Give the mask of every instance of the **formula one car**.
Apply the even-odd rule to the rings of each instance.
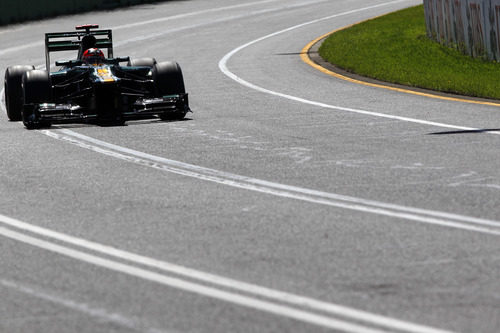
[[[158,62],[153,58],[144,58],[132,60],[128,57],[113,57],[112,30],[97,30],[99,25],[84,25],[75,27],[77,31],[45,34],[46,59],[46,70],[37,70],[32,66],[12,66],[7,69],[5,75],[5,99],[8,118],[12,121],[22,120],[27,129],[47,127],[54,123],[77,122],[94,122],[105,125],[122,124],[129,119],[138,119],[156,117],[166,120],[183,119],[190,110],[181,69],[176,62]],[[50,52],[78,50],[77,58],[73,60],[55,61],[55,65],[59,67],[57,71],[50,72]],[[107,50],[107,58],[102,51]]]

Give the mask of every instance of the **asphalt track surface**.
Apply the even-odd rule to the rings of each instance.
[[[416,1],[307,0],[213,1],[178,1],[66,17],[0,28],[0,68],[16,64],[44,65],[43,32],[72,30],[75,24],[94,23],[114,29],[115,55],[137,57],[153,56],[160,60],[177,60],[182,67],[193,111],[185,121],[165,122],[154,120],[131,122],[121,127],[67,125],[29,132],[20,123],[7,121],[2,99],[0,122],[0,240],[0,332],[469,332],[498,332],[500,328],[500,192],[499,147],[500,108],[446,101],[359,85],[333,78],[305,64],[299,56],[304,46],[323,33],[378,15],[420,3]]]

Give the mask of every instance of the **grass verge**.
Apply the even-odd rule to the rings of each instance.
[[[469,96],[500,99],[500,64],[479,59],[475,59],[463,54],[455,49],[443,46],[427,38],[423,5],[399,11],[358,24],[330,35],[320,47],[319,52],[324,59],[340,68],[360,75],[394,83]]]

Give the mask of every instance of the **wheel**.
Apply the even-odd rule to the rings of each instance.
[[[51,102],[51,90],[50,77],[47,71],[43,70],[33,70],[25,73],[22,78],[23,94],[23,101],[24,103],[22,111],[22,116],[23,124],[29,129],[33,129],[50,126],[50,123],[41,121],[37,104],[48,102]]]
[[[185,94],[185,88],[183,79],[183,75],[180,66],[175,62],[162,62],[156,64],[153,68],[153,79],[159,96],[169,95],[176,94]]]
[[[182,71],[177,62],[162,62],[156,64],[153,68],[153,79],[158,96],[162,96],[178,94],[185,94],[185,88]],[[179,120],[184,118],[189,109],[187,103],[177,110],[179,111],[171,112],[167,112],[159,115],[160,119],[165,120]]]
[[[34,66],[11,66],[13,67],[8,67],[5,73],[5,79],[4,83],[5,91],[5,103],[6,107],[7,115],[10,121],[18,121],[22,120],[23,95],[22,90],[22,78],[24,74],[29,71],[34,70]]]
[[[156,63],[157,63],[155,58],[141,58],[137,59],[133,59],[129,61],[128,66],[136,67],[141,66],[153,67]]]

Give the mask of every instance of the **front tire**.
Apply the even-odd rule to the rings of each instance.
[[[44,70],[32,70],[24,74],[22,79],[23,95],[23,99],[24,103],[22,111],[22,120],[26,128],[31,129],[35,129],[43,127],[49,127],[50,123],[41,121],[39,111],[38,104],[51,102],[51,86],[49,73]]]
[[[10,121],[18,121],[22,120],[23,97],[22,80],[24,74],[29,71],[34,70],[34,66],[12,66],[7,68],[4,81],[5,101],[7,115]]]
[[[182,71],[177,62],[162,62],[156,64],[153,68],[153,80],[155,84],[156,92],[158,96],[177,95],[185,94],[185,88]],[[180,120],[184,118],[189,109],[187,103],[177,110],[173,112],[166,112],[159,115],[160,119],[165,120]]]

